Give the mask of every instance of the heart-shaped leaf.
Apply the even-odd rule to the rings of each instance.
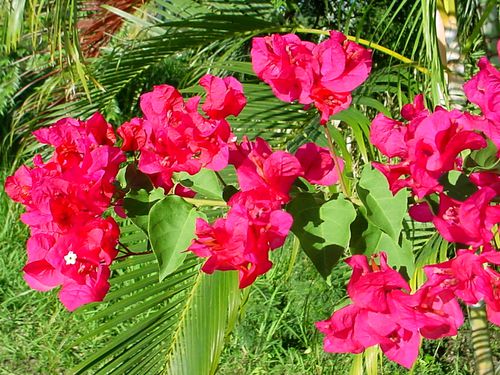
[[[159,266],[159,275],[160,281],[173,272],[181,265],[187,255],[186,251],[195,235],[195,227],[196,219],[202,216],[195,208],[180,197],[173,195],[169,195],[154,205],[151,209],[149,216],[148,232],[153,251],[157,259]]]
[[[356,217],[356,213],[352,203],[348,201],[341,196],[335,199],[325,202],[314,197],[314,195],[307,193],[297,194],[297,197],[288,205],[287,210],[293,215],[294,221],[292,228],[293,233],[298,237],[302,248],[313,263],[321,275],[326,279],[330,274],[332,269],[339,260],[349,243],[350,237],[350,225]]]

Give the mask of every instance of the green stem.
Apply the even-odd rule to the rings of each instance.
[[[337,161],[338,157],[337,157],[335,149],[333,140],[327,124],[323,127],[325,127],[325,133],[328,143],[330,151],[334,160],[334,164],[337,174],[339,178],[339,182],[343,193],[346,197],[350,197],[350,193],[348,192],[346,184],[344,178],[344,176]]]
[[[371,41],[370,41],[352,36],[346,35],[347,39],[368,47],[388,55],[406,64],[412,65],[419,71],[425,74],[431,74],[427,68],[421,66],[416,62],[392,50]],[[297,28],[293,30],[298,33],[302,33],[322,35],[329,35],[329,31],[325,30],[312,29],[308,28]]]
[[[484,304],[482,304],[469,307],[469,318],[471,329],[471,343],[474,356],[476,369],[475,373],[479,375],[495,375],[494,367],[490,342],[486,313]]]
[[[494,228],[494,238],[493,238],[497,249],[500,248],[500,225],[497,224]]]
[[[196,206],[206,206],[219,207],[223,207],[227,206],[227,202],[220,200],[208,200],[204,199],[186,198],[182,198],[187,202],[192,204]]]
[[[284,277],[284,281],[287,282],[292,274],[293,270],[296,260],[300,247],[300,242],[298,238],[294,234],[293,239],[293,244],[292,244],[290,260],[289,262],[287,271]]]

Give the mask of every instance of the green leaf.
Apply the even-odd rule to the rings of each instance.
[[[465,160],[464,164],[468,168],[475,170],[494,171],[500,170],[500,161],[497,156],[498,150],[496,146],[492,141],[488,139],[487,142],[487,147],[477,150],[472,151]]]
[[[191,175],[185,172],[174,173],[174,178],[178,181],[184,186],[189,188],[198,193],[208,198],[213,199],[222,199],[223,191],[221,185],[217,176],[214,171],[203,168],[196,175]]]
[[[368,165],[363,168],[357,190],[360,199],[366,209],[366,216],[368,221],[383,231],[397,242],[402,229],[402,222],[407,210],[407,190],[402,190],[394,196],[389,189],[388,183],[386,179],[378,170],[374,169]]]
[[[226,336],[234,324],[238,314],[240,302],[240,293],[238,287],[238,277],[237,272],[231,271],[217,272],[212,275],[200,273],[188,297],[188,301],[178,320],[166,357],[165,373],[180,375],[205,374],[215,374]]]
[[[185,201],[180,197],[173,195],[169,195],[162,200],[156,203],[151,209],[149,216],[148,231],[151,244],[159,265],[159,275],[160,281],[173,272],[181,265],[187,255],[186,250],[194,237],[196,219],[202,216],[193,206]]]
[[[126,169],[125,178],[127,183],[127,187],[133,190],[137,190],[144,189],[148,191],[152,190],[153,186],[148,176],[142,172],[138,170],[135,164],[129,164]]]
[[[150,211],[154,204],[165,197],[165,194],[163,188],[158,188],[149,192],[144,189],[138,190],[132,190],[128,192],[124,198],[124,208],[127,214],[127,217],[130,218],[133,223],[147,234],[148,232],[148,216]]]
[[[369,224],[367,229],[363,232],[363,238],[366,244],[366,249],[363,253],[368,256],[375,253],[382,251],[386,252],[388,257],[388,261],[391,266],[395,266],[399,269],[404,268],[407,274],[408,278],[411,278],[415,270],[415,264],[410,241],[403,237],[400,244],[388,235],[377,227],[371,224]]]
[[[442,175],[439,180],[440,184],[444,186],[444,192],[450,197],[459,200],[464,201],[470,196],[477,191],[477,187],[473,184],[465,174],[459,171],[450,171],[447,173]]]
[[[349,243],[350,237],[350,225],[356,217],[356,213],[352,203],[348,201],[341,196],[335,199],[325,202],[316,199],[312,194],[301,193],[287,206],[287,210],[293,215],[294,221],[292,228],[292,232],[297,236],[304,251],[311,260],[321,275],[326,279],[330,274],[332,269],[339,260]]]
[[[365,105],[373,108],[380,112],[389,117],[391,117],[390,109],[389,111],[381,102],[373,98],[369,97],[366,97],[360,96],[353,100],[355,100],[356,104],[361,105]]]
[[[361,154],[363,158],[364,162],[368,162],[368,148],[371,154],[373,154],[373,147],[370,142],[365,141],[369,139],[370,133],[369,129],[370,121],[363,113],[356,109],[351,107],[338,113],[333,116],[334,120],[339,120],[345,122],[351,129],[353,133],[354,138],[358,145]]]
[[[235,195],[239,190],[233,185],[228,185],[224,187],[223,192],[223,197],[224,201],[229,202],[229,201],[233,195]]]

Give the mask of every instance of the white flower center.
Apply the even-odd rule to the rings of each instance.
[[[66,265],[73,265],[75,264],[77,259],[77,255],[72,251],[69,251],[64,257],[64,259],[66,263]]]

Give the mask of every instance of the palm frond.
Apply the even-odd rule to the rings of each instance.
[[[207,276],[199,271],[200,260],[191,256],[173,273],[166,277],[162,282],[158,282],[158,268],[153,255],[131,257],[113,266],[114,275],[111,281],[111,291],[105,299],[105,307],[92,314],[90,320],[97,323],[97,327],[79,337],[72,345],[73,349],[78,351],[80,345],[90,340],[100,343],[97,350],[88,355],[71,371],[75,373],[83,373],[90,370],[97,374],[153,374],[160,373],[168,369],[167,373],[184,374],[207,374],[214,373],[228,328],[232,326],[239,308],[240,298],[236,273],[218,273],[212,276]],[[122,239],[132,251],[143,251],[147,243],[144,233],[132,224],[127,224],[122,227]],[[87,313],[91,306],[80,310]]]

